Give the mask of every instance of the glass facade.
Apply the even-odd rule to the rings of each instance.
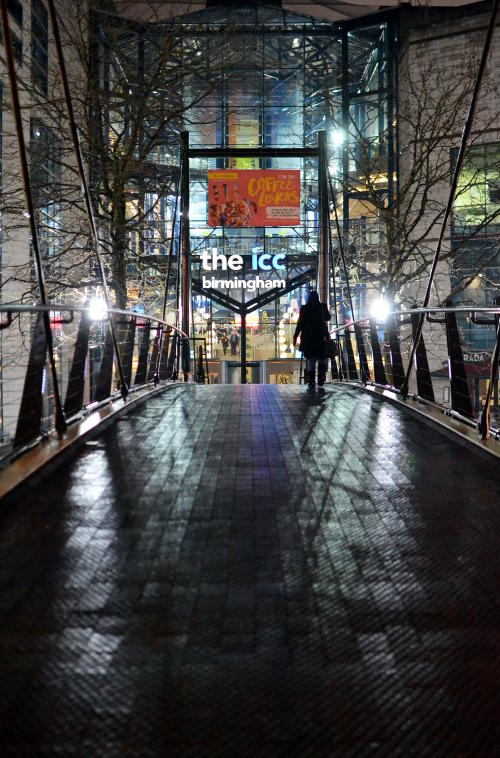
[[[453,255],[452,286],[457,292],[455,299],[458,304],[493,305],[500,292],[500,254],[499,250],[500,228],[500,146],[496,143],[469,147],[458,182],[451,223],[451,247]],[[475,327],[466,319],[462,322],[462,335],[466,346],[475,350],[492,350],[495,339],[495,330],[493,326]],[[452,150],[450,167],[454,168],[458,150]]]
[[[42,93],[46,95],[48,92],[48,15],[47,10],[41,0],[32,0],[31,5],[31,72],[33,85]]]
[[[11,38],[14,56],[18,64],[22,65],[23,44],[22,43],[23,15],[23,8],[22,3],[18,0],[8,0],[7,5],[10,16],[11,30]],[[0,25],[0,44],[3,45],[3,31]]]
[[[33,118],[30,125],[31,129],[30,142],[32,192],[37,215],[38,233],[40,251],[47,263],[48,272],[55,274],[58,264],[58,255],[61,244],[61,150],[59,141],[55,135],[38,119]]]
[[[197,102],[186,110],[183,126],[189,133],[191,147],[293,147],[304,148],[317,146],[319,133],[325,131],[330,145],[329,170],[340,191],[340,213],[347,245],[351,229],[376,243],[376,219],[370,219],[359,200],[365,193],[355,177],[366,168],[366,161],[375,162],[381,177],[380,191],[391,192],[387,178],[394,158],[392,100],[391,36],[395,32],[386,22],[347,32],[345,27],[270,8],[210,9],[183,18],[182,58],[193,63],[184,79],[183,102]],[[240,275],[250,281],[255,277],[255,253],[282,254],[283,267],[267,276],[286,281],[316,265],[320,239],[318,191],[318,163],[317,158],[231,157],[223,159],[193,158],[190,163],[190,222],[193,278],[203,281],[201,257],[204,250],[240,255],[244,263]],[[301,224],[293,227],[211,228],[207,223],[207,180],[209,169],[299,169],[301,173]],[[300,306],[316,283],[313,277],[310,282],[254,313],[248,358],[293,357],[291,339]],[[233,326],[236,317],[227,309],[211,303],[210,318],[223,329]],[[194,298],[194,316],[203,330],[206,313],[205,297]],[[230,294],[241,302],[256,296],[243,288]],[[203,78],[203,66],[194,66],[202,60],[214,86]],[[217,271],[217,279],[234,276],[232,272]],[[354,287],[358,303],[365,287]],[[342,285],[337,292],[342,307]],[[215,355],[224,353],[220,342]]]

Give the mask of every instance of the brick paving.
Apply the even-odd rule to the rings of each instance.
[[[189,386],[172,389],[125,415],[42,484],[33,484],[0,519],[0,755],[26,756],[399,756],[475,758],[500,756],[500,494],[498,464],[486,462],[405,412],[361,391],[332,386],[312,394],[300,386]]]

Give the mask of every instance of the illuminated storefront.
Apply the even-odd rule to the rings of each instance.
[[[334,23],[283,10],[279,2],[263,6],[255,3],[228,4],[211,2],[206,9],[175,19],[176,37],[169,65],[176,68],[175,86],[164,94],[178,105],[177,140],[175,149],[171,136],[147,158],[160,169],[153,169],[130,191],[129,216],[151,207],[148,234],[128,242],[139,255],[152,261],[151,282],[157,259],[168,254],[168,237],[174,228],[174,267],[171,283],[179,283],[183,257],[189,256],[190,296],[180,305],[183,316],[189,311],[189,328],[206,339],[211,358],[224,359],[223,333],[240,332],[238,352],[246,351],[249,360],[297,359],[288,332],[313,287],[333,306],[329,276],[335,251],[325,250],[325,202],[318,189],[328,175],[335,190],[345,248],[350,251],[362,232],[364,246],[378,243],[378,219],[362,180],[368,160],[377,178],[376,192],[391,202],[395,164],[395,100],[393,90],[398,15],[390,12],[351,21]],[[158,22],[135,30],[130,26],[120,43],[120,55],[129,71],[136,56],[141,77],[153,71],[157,46],[172,33],[172,27]],[[292,182],[281,200],[272,200],[258,209],[257,196],[239,187],[239,180],[248,172],[257,171],[256,187],[273,173]],[[220,301],[222,294],[241,304],[272,291],[272,297],[246,316],[248,338],[242,346],[241,311]],[[161,197],[149,175],[161,178],[167,186],[169,170],[182,195],[190,198],[174,222],[175,192]],[[183,132],[193,153],[188,160],[189,179],[178,175]],[[106,86],[122,75],[119,60],[112,72],[104,55],[101,77]],[[352,316],[344,307],[342,276],[337,269],[337,299],[341,319]],[[154,283],[137,286],[137,293],[154,303]],[[360,305],[366,286],[353,284],[355,307]],[[176,287],[171,285],[167,311],[176,312]],[[188,248],[183,255],[183,226],[189,225]],[[322,140],[326,160],[319,162],[317,151]],[[146,126],[154,130],[154,119]]]
[[[226,358],[220,336],[239,326],[239,315],[210,296],[223,292],[242,303],[269,288],[275,288],[274,300],[258,310],[248,322],[247,358],[253,360],[296,357],[291,341],[292,326],[311,288],[319,287],[317,259],[321,243],[320,202],[318,190],[318,159],[229,154],[232,148],[309,148],[317,146],[319,133],[324,133],[329,144],[328,169],[334,179],[341,203],[341,217],[347,244],[350,228],[357,229],[369,216],[359,199],[361,192],[353,180],[363,155],[353,147],[359,139],[376,161],[381,178],[380,192],[392,192],[387,176],[393,173],[394,148],[391,52],[396,28],[382,15],[378,24],[334,24],[268,7],[230,8],[219,6],[183,17],[183,59],[202,63],[185,81],[185,101],[191,101],[197,87],[204,91],[203,70],[213,71],[214,56],[221,68],[216,87],[185,113],[184,124],[191,148],[227,148],[225,157],[191,158],[189,165],[189,222],[193,280],[202,284],[195,294],[193,320],[202,333],[209,322],[211,357]],[[257,214],[249,192],[240,191],[237,181],[253,169],[259,176],[296,172],[298,208],[272,211],[282,216],[278,224]],[[280,292],[291,280],[312,269],[317,273],[283,296]],[[283,213],[290,213],[289,225],[285,225]]]

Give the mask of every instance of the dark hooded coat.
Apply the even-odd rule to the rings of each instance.
[[[330,314],[326,305],[318,301],[314,303],[309,302],[301,307],[294,338],[297,339],[300,333],[301,337],[300,349],[306,358],[322,358],[327,357],[325,342],[326,322],[330,320]]]

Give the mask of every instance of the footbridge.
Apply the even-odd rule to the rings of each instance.
[[[497,758],[500,744],[500,507],[498,377],[500,350],[500,303],[458,307],[450,301],[430,308],[433,282],[460,172],[495,21],[495,1],[422,308],[393,312],[378,321],[355,312],[329,166],[326,133],[318,133],[318,148],[189,148],[189,134],[181,133],[180,166],[171,172],[170,191],[175,200],[161,311],[155,291],[155,316],[137,299],[135,312],[112,307],[127,300],[127,282],[114,281],[114,299],[108,285],[109,254],[103,254],[81,150],[54,5],[47,2],[89,231],[80,249],[91,249],[94,282],[80,286],[78,303],[69,301],[78,281],[51,296],[45,281],[47,270],[57,279],[57,264],[40,247],[12,44],[4,45],[30,234],[30,291],[18,302],[1,305],[0,568],[0,755],[61,757],[248,756]],[[228,371],[217,371],[205,337],[194,336],[192,293],[218,300],[193,273],[189,218],[189,159],[312,159],[317,163],[315,242],[291,264],[286,291],[313,284],[324,302],[337,303],[337,284],[349,309],[335,314],[328,381],[322,389],[306,388],[290,350],[274,383],[247,384],[246,320],[269,296],[261,292],[252,300],[217,297],[241,322],[240,384],[223,383]],[[8,3],[0,0],[3,38],[10,40]],[[274,355],[278,355],[278,306]]]
[[[489,440],[481,440],[473,400],[470,415],[419,396],[416,387],[406,397],[388,378],[395,350],[380,364],[364,327],[357,348],[354,325],[339,338],[340,352],[325,387],[311,391],[302,384],[216,385],[201,382],[201,366],[181,382],[175,376],[177,356],[181,379],[184,336],[155,321],[137,323],[137,315],[115,314],[121,354],[128,392],[124,390],[110,341],[103,335],[100,369],[92,389],[82,367],[85,330],[94,328],[88,311],[75,311],[74,358],[61,391],[62,411],[58,417],[42,348],[32,349],[16,432],[5,447],[0,520],[1,592],[0,619],[0,744],[3,755],[206,756],[306,755],[323,756],[495,756],[499,745],[500,606],[498,601],[500,502],[497,432],[490,427]],[[387,372],[385,386],[374,380],[382,365]],[[360,345],[368,373],[361,382]],[[442,375],[428,385],[442,394]],[[457,397],[446,377],[450,403]],[[434,321],[425,328],[446,329]]]

